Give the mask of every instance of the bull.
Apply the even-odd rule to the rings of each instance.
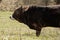
[[[55,8],[57,7],[51,7],[47,6],[49,7],[45,6],[47,7],[38,6],[40,7],[36,6],[30,6],[27,8],[23,8],[21,5],[21,7],[15,10],[12,16],[12,17],[9,18],[12,18],[13,16],[13,18],[19,22],[23,23],[29,26],[30,29],[36,30],[36,36],[39,36],[41,31],[43,27],[51,26],[52,27],[60,27],[60,7]]]

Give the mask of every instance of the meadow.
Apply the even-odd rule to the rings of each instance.
[[[39,37],[36,37],[35,32],[36,34],[35,30],[29,29],[30,28],[26,25],[22,23],[17,22],[19,21],[13,20],[12,20],[9,18],[11,14],[12,16],[13,12],[7,11],[0,11],[0,40],[60,40],[60,28],[47,27],[42,29],[41,33]]]

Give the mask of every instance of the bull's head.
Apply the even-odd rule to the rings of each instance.
[[[20,14],[22,14],[22,7],[21,7],[17,9],[16,9],[12,15],[12,16],[9,17],[12,19],[17,19]]]
[[[10,16],[11,19],[15,19],[19,21],[20,21],[21,18],[22,20],[23,13],[28,10],[28,6],[24,7],[26,6],[21,6],[21,7],[15,10],[12,16]]]

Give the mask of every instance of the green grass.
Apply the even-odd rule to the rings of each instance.
[[[9,39],[7,40],[60,40],[60,29],[58,28],[53,28],[47,27],[49,28],[43,28],[41,32],[41,35],[38,37],[36,37],[35,32],[35,30],[28,29],[30,28],[26,25],[22,23],[19,23],[19,22],[15,20],[12,20],[8,17],[10,17],[10,14],[11,16],[13,12],[5,11],[0,11],[0,40],[4,40],[2,39],[6,40]],[[6,39],[6,38],[7,38],[7,39]]]

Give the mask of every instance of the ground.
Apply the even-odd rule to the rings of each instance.
[[[0,40],[60,40],[60,29],[58,28],[54,28],[50,27],[44,28],[42,29],[41,34],[39,37],[36,37],[35,32],[35,30],[29,29],[28,26],[22,23],[17,22],[16,20],[12,20],[8,17],[10,17],[10,14],[11,16],[13,12],[5,11],[0,11]]]

